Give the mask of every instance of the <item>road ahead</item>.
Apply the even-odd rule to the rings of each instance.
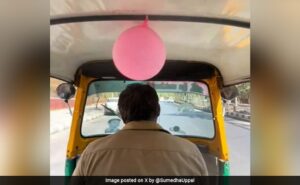
[[[231,175],[250,175],[250,126],[249,122],[241,121],[226,117],[225,118],[225,122],[227,141],[229,149],[230,170]]]
[[[227,135],[227,140],[229,147],[230,160],[231,172],[232,175],[250,175],[250,125],[248,122],[240,121],[230,118],[225,117],[225,120],[226,124],[225,124]],[[196,133],[207,134],[207,136],[213,135],[212,131],[211,124],[210,115],[204,112],[197,112],[197,110],[191,111],[187,106],[188,111],[184,110],[185,111],[181,110],[179,106],[172,103],[163,102],[161,105],[162,112],[159,121],[165,129],[170,130],[174,126],[179,126],[181,130],[176,134],[192,134]],[[65,153],[66,149],[69,130],[65,130],[51,135],[51,145],[50,152],[51,175],[64,175],[64,169]],[[104,129],[104,124],[99,124],[99,120],[103,123],[103,116],[92,121],[91,125],[86,129],[87,133],[91,131],[91,130],[95,131],[95,128],[103,127],[103,131]],[[195,122],[199,122],[204,123],[200,125],[195,126]],[[107,126],[106,122],[105,126]]]

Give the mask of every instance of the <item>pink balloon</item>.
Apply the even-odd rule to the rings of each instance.
[[[148,27],[146,20],[145,23],[128,29],[122,33],[114,44],[113,49],[113,60],[115,65],[119,72],[128,78],[134,80],[146,80],[151,78],[158,74],[164,65],[166,58],[166,52],[165,47],[163,42],[157,34],[152,29]]]

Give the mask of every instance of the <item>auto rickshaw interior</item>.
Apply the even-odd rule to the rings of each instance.
[[[153,86],[156,90],[160,98],[161,114],[158,119],[158,123],[172,134],[189,140],[195,143],[204,156],[210,175],[229,175],[228,151],[225,134],[224,123],[222,112],[222,100],[221,96],[222,78],[220,73],[217,68],[209,64],[205,63],[189,61],[167,61],[160,73],[153,78],[146,81],[133,81],[121,75],[114,66],[112,61],[92,61],[84,64],[77,71],[74,84],[77,88],[76,99],[68,146],[65,173],[71,175],[76,166],[76,162],[87,145],[94,140],[114,133],[121,129],[124,125],[118,114],[117,105],[118,95],[128,84],[135,83],[144,83]],[[68,93],[74,94],[74,92],[66,89],[61,98],[72,97]],[[69,84],[71,88],[74,85]]]
[[[171,0],[151,1],[143,0],[117,1],[96,0],[92,2],[55,0],[51,4],[50,35],[50,46],[51,59],[50,72],[52,77],[67,81],[68,93],[72,93],[72,85],[76,86],[75,103],[66,156],[65,175],[71,175],[81,154],[88,144],[96,139],[115,132],[123,126],[118,116],[117,105],[118,95],[126,85],[134,82],[120,74],[114,65],[112,54],[113,46],[120,34],[126,30],[142,23],[147,15],[149,27],[155,31],[164,43],[166,50],[166,62],[160,72],[151,79],[139,83],[147,83],[152,85],[156,90],[160,98],[160,104],[162,108],[162,114],[159,119],[163,127],[173,134],[191,141],[197,145],[202,152],[206,161],[210,175],[229,175],[229,158],[222,109],[222,99],[221,94],[231,98],[237,95],[236,89],[227,87],[250,80],[250,0],[203,1],[193,0],[187,2]]]

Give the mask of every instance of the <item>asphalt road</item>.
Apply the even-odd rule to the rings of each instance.
[[[187,106],[181,106],[168,102],[161,102],[161,115],[158,121],[165,129],[170,131],[172,134],[183,135],[195,135],[207,137],[213,137],[214,131],[210,114],[197,110]],[[225,117],[225,123],[227,137],[227,141],[229,146],[230,164],[231,175],[250,175],[250,123]],[[64,162],[69,131],[68,129],[51,135],[50,142],[50,161],[51,169],[50,171],[51,175],[64,175]],[[90,121],[83,126],[84,135],[104,133],[108,127],[107,120],[118,117],[115,116],[102,116]],[[120,129],[122,127],[122,123],[119,126]],[[173,128],[177,125],[177,129]]]
[[[250,124],[249,122],[241,121],[234,119],[226,117],[225,118],[225,124],[227,140],[228,145],[229,149],[230,171],[231,175],[250,175]]]

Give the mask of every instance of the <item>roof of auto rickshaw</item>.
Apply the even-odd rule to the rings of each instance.
[[[148,0],[97,0],[93,1],[65,0],[51,0],[50,5],[51,24],[50,33],[50,45],[51,63],[50,72],[51,76],[74,83],[78,74],[99,78],[106,77],[118,79],[124,78],[115,68],[112,62],[112,51],[113,43],[122,32],[131,27],[140,24],[148,16],[150,27],[157,32],[165,44],[167,53],[167,62],[161,73],[153,78],[163,80],[171,79],[178,80],[198,79],[210,76],[216,68],[221,75],[225,86],[250,80],[250,15],[249,0],[215,0],[211,1],[201,0]]]

